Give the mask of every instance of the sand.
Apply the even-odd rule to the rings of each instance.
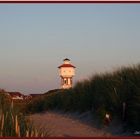
[[[74,114],[62,113],[64,112],[50,111],[52,112],[48,112],[39,114],[34,114],[30,116],[31,119],[36,127],[43,127],[43,129],[47,129],[48,133],[49,133],[49,137],[66,137],[64,138],[73,137],[107,137],[111,136],[111,134],[100,128],[95,128],[94,125],[91,125],[92,122],[91,121],[90,115],[84,114],[72,113]],[[85,119],[85,115],[86,117],[88,119]]]

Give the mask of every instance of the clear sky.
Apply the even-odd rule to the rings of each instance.
[[[69,58],[76,67],[76,75],[74,78],[74,82],[87,78],[96,73],[99,72],[111,71],[121,66],[125,66],[140,63],[140,4],[68,4],[0,4],[0,88],[10,91],[19,91],[25,94],[34,93],[43,93],[51,89],[60,88],[60,81],[58,73],[58,66],[63,63],[62,61],[65,57]]]

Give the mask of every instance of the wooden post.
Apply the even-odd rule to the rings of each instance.
[[[122,106],[123,104],[123,109],[122,118],[124,121],[125,117],[126,104],[124,101],[123,103]]]

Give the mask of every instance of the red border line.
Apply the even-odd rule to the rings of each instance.
[[[128,3],[140,3],[140,1],[96,1],[98,0],[94,1],[95,0],[91,1],[68,1],[70,0],[66,1],[49,1],[51,0],[47,1],[48,0],[44,1],[34,1],[28,0],[30,1],[25,1],[21,0],[23,1],[0,1],[0,3],[53,3],[51,4],[56,3],[74,3],[74,4],[78,3],[76,4],[81,3],[86,3],[84,4],[89,3],[100,3],[98,4],[103,3],[125,3],[123,4]]]
[[[140,137],[138,136],[115,136],[117,137],[113,136],[99,137],[75,137],[71,136],[73,137],[0,137],[0,139],[127,139],[125,140],[132,139],[140,139]]]
[[[101,0],[97,1],[99,0],[87,1],[89,0],[85,1],[87,0],[83,1],[85,0],[81,1],[75,1],[77,0],[73,1],[67,0],[61,1],[57,1],[53,0],[55,1],[48,0],[44,1],[40,0],[36,1],[31,0],[27,1],[22,0],[13,1],[12,0],[10,1],[5,0],[4,2],[4,0],[2,1],[0,0],[0,3],[9,3],[13,4],[12,3],[18,4],[22,3],[20,4],[25,3],[29,4],[36,3],[40,4],[43,3],[48,3],[52,4],[57,3],[55,4],[59,3],[57,4],[62,3],[66,3],[79,4],[81,3],[86,4],[90,3],[89,4],[95,3],[100,4],[112,4],[112,3],[116,4],[114,3],[118,4],[116,3],[120,4],[118,3],[123,4],[127,4],[131,3],[129,4],[133,3],[132,4],[136,3],[140,3],[140,1],[133,0],[127,1],[118,1],[116,0],[112,1],[114,0],[110,1],[102,1],[104,0],[100,1]],[[0,137],[0,139],[140,139],[140,136],[111,136],[107,137],[67,137],[69,138],[65,137]]]

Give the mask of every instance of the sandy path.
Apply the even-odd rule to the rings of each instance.
[[[47,128],[49,131],[49,136],[54,137],[91,137],[106,136],[110,136],[110,134],[104,131],[93,127],[79,121],[78,120],[63,114],[58,113],[54,112],[46,112],[48,113],[41,114],[37,114],[31,115],[31,119],[34,123],[36,127],[41,126],[44,128]]]

